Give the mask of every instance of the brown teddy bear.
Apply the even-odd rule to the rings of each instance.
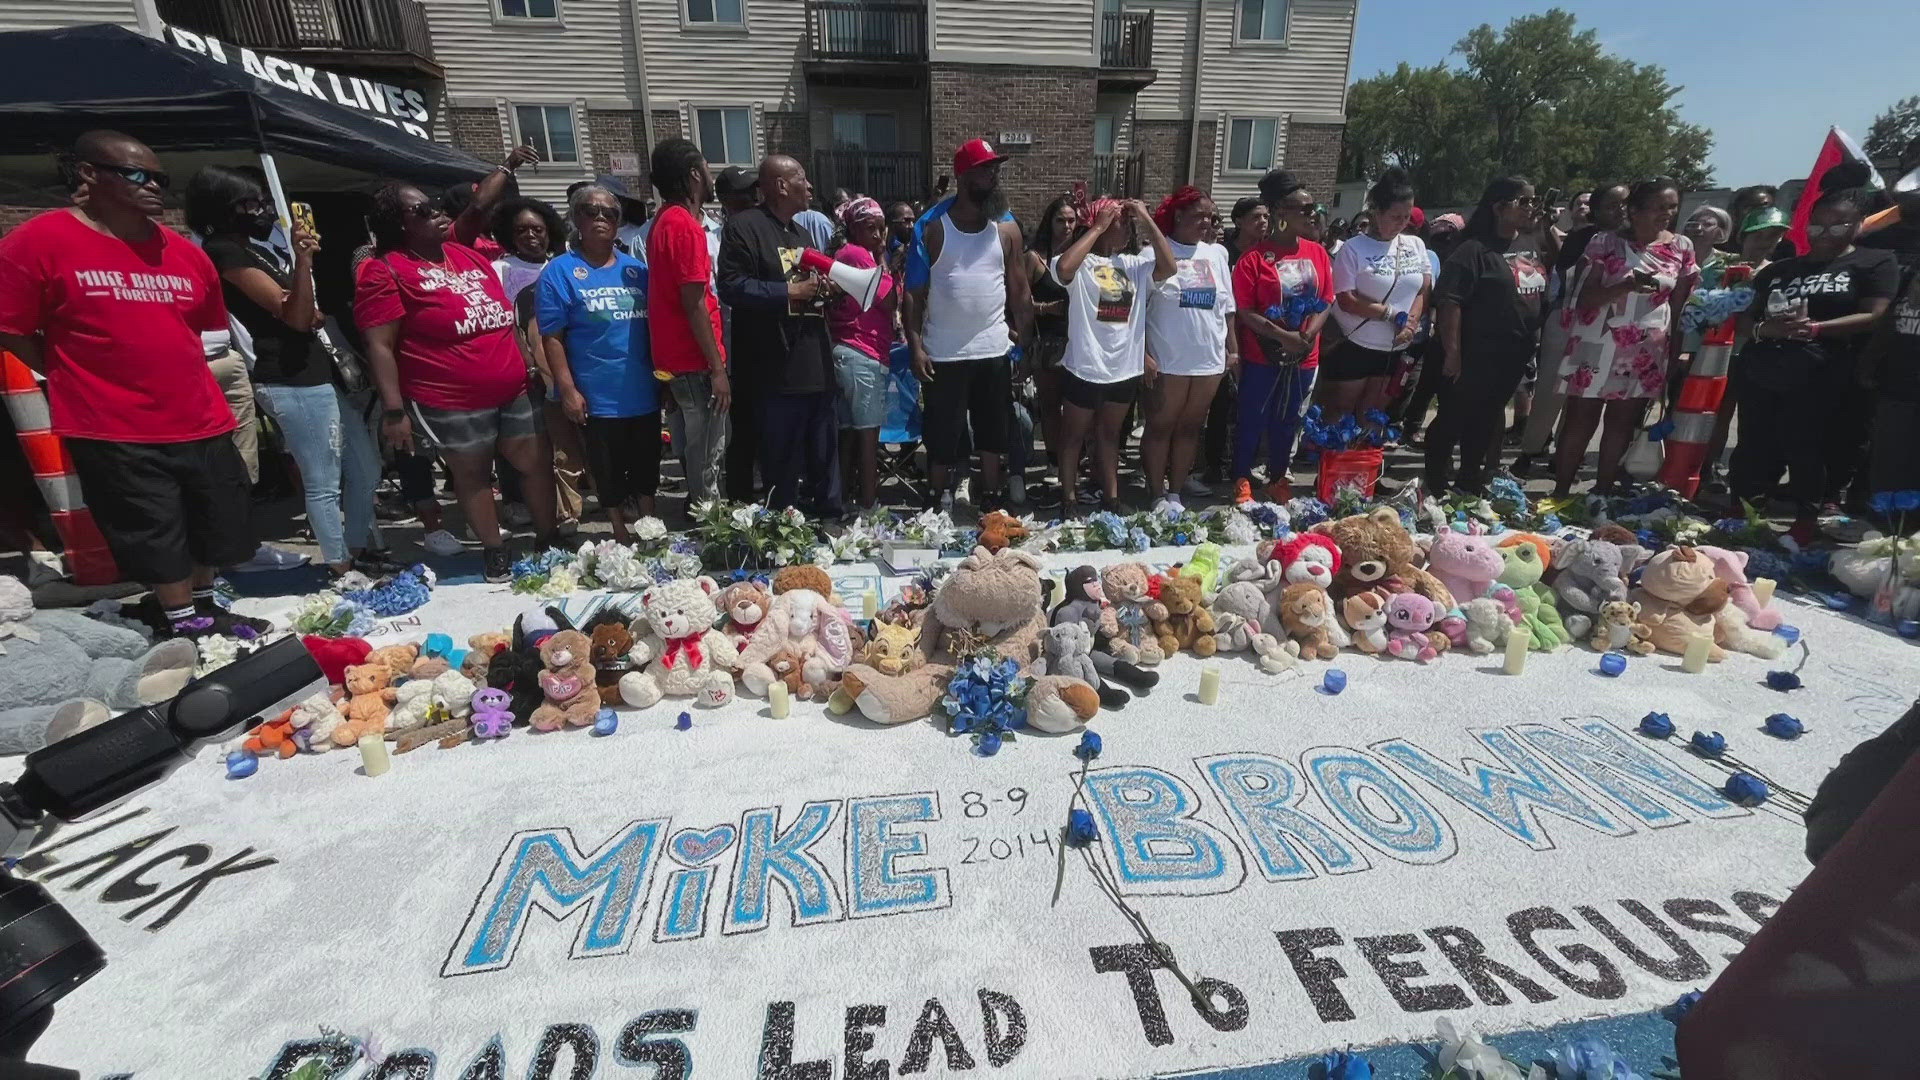
[[[735,644],[736,650],[743,649],[771,608],[772,595],[764,585],[749,579],[726,586],[716,598],[716,605],[727,620],[722,630]]]
[[[1380,506],[1367,513],[1316,524],[1311,530],[1331,537],[1341,551],[1341,568],[1329,588],[1337,605],[1353,595],[1374,588],[1384,588],[1390,593],[1414,591],[1428,598],[1443,611],[1452,609],[1456,603],[1446,586],[1420,566],[1418,546],[1402,524],[1399,515],[1391,507]]]
[[[785,684],[793,700],[808,700],[815,696],[815,688],[806,682],[801,658],[793,649],[783,647],[767,658],[766,664],[773,673],[776,680]]]
[[[472,635],[468,640],[469,650],[461,666],[462,674],[478,685],[485,685],[488,670],[495,653],[511,647],[512,637],[510,633],[484,632]]]
[[[1145,666],[1153,666],[1165,659],[1168,650],[1152,627],[1166,617],[1165,607],[1153,596],[1152,576],[1144,565],[1135,561],[1110,565],[1101,572],[1100,579],[1104,601],[1112,607],[1119,631],[1106,645],[1107,651],[1120,660]]]
[[[992,552],[997,552],[1010,546],[1013,541],[1026,538],[1030,533],[1018,520],[1002,511],[995,510],[987,513],[981,517],[978,544]]]
[[[1338,655],[1329,630],[1334,616],[1333,608],[1328,592],[1311,583],[1302,582],[1287,586],[1280,599],[1280,617],[1289,637],[1300,643],[1302,658],[1329,660]]]
[[[395,674],[386,663],[370,662],[366,664],[350,666],[346,669],[344,691],[340,696],[341,708],[345,721],[334,729],[331,737],[334,744],[341,747],[352,746],[365,734],[384,735],[388,718],[398,693],[391,685]]]
[[[414,663],[419,658],[420,648],[419,643],[388,646],[373,650],[369,655],[366,662],[383,664],[387,666],[396,680],[411,677]]]
[[[633,668],[628,655],[634,644],[634,638],[620,612],[610,610],[589,621],[586,628],[590,642],[589,657],[594,669],[594,681],[601,705],[611,707],[621,705],[620,679]]]
[[[772,594],[776,596],[789,591],[799,589],[810,590],[838,604],[838,597],[834,594],[831,576],[822,568],[812,563],[781,568],[772,578]]]
[[[563,630],[552,635],[539,647],[540,656],[545,669],[538,678],[546,700],[531,716],[530,725],[539,731],[553,731],[564,725],[581,726],[593,723],[601,706],[599,694],[587,667],[591,644],[587,636],[576,630]]]
[[[1185,648],[1200,657],[1212,656],[1217,650],[1215,619],[1206,608],[1202,582],[1199,578],[1180,574],[1168,574],[1162,578],[1159,599],[1167,615],[1154,622],[1154,630],[1162,647],[1169,655]]]

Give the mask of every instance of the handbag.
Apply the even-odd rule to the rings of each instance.
[[[1653,429],[1658,426],[1658,421],[1642,426],[1622,459],[1622,467],[1631,478],[1642,481],[1651,480],[1659,474],[1664,463],[1664,453],[1662,441],[1653,435]]]
[[[350,343],[335,317],[328,316],[316,333],[317,340],[329,356],[332,364],[334,384],[348,395],[358,394],[370,388],[371,382],[365,360]]]

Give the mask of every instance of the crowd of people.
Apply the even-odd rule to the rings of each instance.
[[[1870,198],[1849,187],[1815,191],[1807,253],[1780,250],[1789,220],[1764,187],[1676,220],[1682,192],[1664,177],[1600,186],[1560,204],[1520,176],[1493,179],[1468,214],[1424,212],[1411,178],[1392,168],[1366,192],[1366,210],[1338,228],[1298,176],[1276,168],[1223,217],[1209,192],[1185,185],[1150,205],[1066,188],[1024,229],[1000,181],[1008,159],[977,139],[953,153],[951,194],[924,208],[840,191],[819,199],[801,162],[780,154],[714,174],[693,142],[669,138],[651,151],[654,213],[615,178],[574,185],[563,209],[517,194],[525,147],[481,180],[436,194],[402,181],[378,189],[354,256],[352,310],[323,314],[315,300],[313,225],[296,213],[290,225],[257,170],[205,166],[183,186],[189,238],[157,223],[171,179],[149,147],[116,132],[88,132],[65,161],[74,206],[34,218],[0,240],[0,344],[45,377],[53,430],[65,439],[88,504],[124,574],[151,586],[154,623],[181,634],[231,627],[208,593],[216,569],[256,557],[248,490],[257,475],[256,402],[296,466],[320,560],[333,575],[394,569],[376,517],[377,489],[390,468],[437,555],[464,548],[441,521],[435,470],[441,470],[492,581],[509,577],[513,527],[544,547],[576,529],[593,498],[619,540],[659,511],[663,460],[677,457],[689,509],[710,499],[759,500],[830,522],[879,504],[883,428],[917,426],[926,466],[915,497],[935,506],[1023,507],[1066,515],[1129,505],[1121,460],[1136,439],[1145,504],[1165,509],[1197,497],[1286,500],[1309,465],[1298,451],[1306,412],[1422,448],[1427,488],[1480,493],[1513,444],[1517,476],[1550,462],[1555,495],[1570,495],[1598,435],[1594,492],[1612,492],[1652,405],[1672,400],[1702,342],[1682,317],[1697,291],[1750,281],[1731,384],[1707,453],[1706,490],[1714,491],[1735,413],[1742,427],[1726,479],[1733,496],[1764,503],[1786,475],[1803,540],[1824,507],[1892,488],[1920,488],[1920,288],[1893,252],[1912,228],[1856,243]]]

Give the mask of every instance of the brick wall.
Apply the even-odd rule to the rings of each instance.
[[[1144,156],[1144,186],[1146,197],[1150,202],[1188,181],[1188,123],[1184,121],[1137,121],[1132,126],[1132,148]]]
[[[767,154],[784,154],[794,157],[806,165],[811,165],[811,126],[809,114],[801,112],[777,112],[769,111],[762,114],[763,145]]]
[[[1216,145],[1215,147],[1216,127],[1215,122],[1210,120],[1201,122],[1194,136],[1198,144],[1195,160],[1196,177],[1208,181],[1214,174]],[[1230,202],[1240,194],[1232,191],[1209,192],[1219,201]]]
[[[686,137],[686,133],[682,130],[680,113],[676,110],[656,110],[652,112],[655,140],[662,141],[669,139]]]
[[[0,204],[0,237],[28,220],[56,208],[50,207]],[[187,229],[183,210],[177,207],[167,207],[160,219],[162,223],[178,232],[185,233]],[[176,200],[178,196],[169,196]]]
[[[596,175],[609,173],[619,176],[640,192],[646,189],[650,148],[646,147],[643,114],[637,111],[607,110],[590,110],[586,117],[593,157],[593,168]],[[613,163],[613,154],[631,154],[637,157],[637,172],[615,171]]]
[[[1032,146],[998,147],[1011,158],[1002,169],[1002,182],[1014,212],[1026,226],[1050,200],[1089,174],[1093,154],[1092,125],[1097,89],[1096,73],[1093,69],[937,63],[930,65],[932,174],[936,176],[949,170],[953,150],[967,140],[984,137],[997,144],[1000,131],[1024,131],[1033,134]]]
[[[1292,170],[1309,191],[1323,198],[1335,188],[1345,126],[1338,124],[1290,122],[1285,148],[1285,167]]]
[[[495,162],[501,160],[509,148],[505,146],[499,116],[493,108],[450,107],[445,110],[445,119],[453,145],[486,161]]]

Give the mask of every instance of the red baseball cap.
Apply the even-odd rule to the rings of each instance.
[[[1425,227],[1426,221],[1426,214],[1420,207],[1416,206],[1411,209],[1409,221],[1409,227],[1414,230],[1419,230]]]
[[[1006,156],[998,153],[994,149],[985,139],[975,139],[964,144],[955,151],[953,162],[953,172],[956,176],[970,169],[1007,160]]]

